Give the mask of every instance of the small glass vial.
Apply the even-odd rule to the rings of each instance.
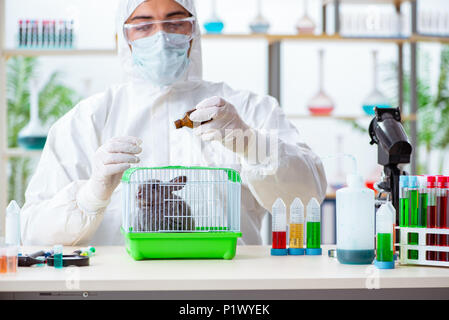
[[[15,273],[17,272],[18,262],[18,247],[16,246],[10,245],[12,246],[7,246],[6,251],[6,258],[7,272],[10,273]]]
[[[309,202],[307,206],[306,227],[306,236],[307,238],[306,255],[322,255],[321,242],[321,210],[319,202],[313,197]]]
[[[58,269],[64,268],[63,267],[63,246],[61,245],[55,245],[53,248],[54,267]]]
[[[288,251],[286,245],[287,226],[286,215],[286,208],[285,204],[282,199],[278,198],[273,205],[272,210],[272,244],[271,255],[277,255],[275,256],[283,255],[287,255]]]
[[[7,255],[6,246],[0,244],[0,274],[6,274],[7,272]]]
[[[302,202],[299,198],[295,198],[290,207],[289,243],[289,247],[288,252],[289,255],[305,255],[305,249],[303,248],[304,242],[304,236],[303,238],[304,230],[304,206]]]
[[[394,267],[393,232],[394,228],[393,223],[393,218],[397,212],[391,203],[392,202],[387,202],[380,207],[376,214],[376,238],[377,243],[376,250],[376,259],[374,263],[377,268],[381,269],[393,269]]]
[[[174,122],[176,129],[180,129],[184,127],[187,127],[193,129],[195,126],[205,124],[211,121],[213,120],[211,120],[205,121],[198,124],[199,123],[195,123],[190,119],[190,115],[197,109],[193,109],[185,113],[184,117],[181,119],[177,120]]]

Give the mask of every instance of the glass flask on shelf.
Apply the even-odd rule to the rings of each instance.
[[[323,88],[324,76],[324,50],[319,50],[319,90],[317,94],[308,102],[308,108],[311,114],[321,116],[330,115],[334,109],[334,103],[330,97],[326,94]]]
[[[216,7],[216,0],[211,0],[211,17],[204,23],[204,27],[207,33],[212,34],[221,34],[224,28],[224,24],[218,17]]]
[[[378,53],[374,50],[372,53],[373,61],[373,89],[369,95],[365,98],[363,102],[362,107],[364,111],[367,115],[371,116],[375,114],[374,109],[375,107],[382,108],[390,108],[392,107],[388,99],[378,88],[378,66],[377,57]]]
[[[251,22],[249,26],[252,33],[257,33],[262,34],[267,33],[270,27],[270,25],[268,21],[262,14],[262,0],[257,0],[257,14],[253,21]]]
[[[296,25],[296,29],[299,34],[314,34],[314,33],[316,26],[315,22],[311,18],[308,13],[308,0],[304,0],[304,14],[298,21]]]
[[[38,96],[38,86],[36,80],[30,80],[30,120],[28,124],[19,132],[18,137],[18,142],[19,146],[25,149],[32,150],[42,150],[46,142],[48,131],[43,125],[39,119]]]

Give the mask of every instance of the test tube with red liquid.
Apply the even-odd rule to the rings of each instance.
[[[436,204],[437,218],[437,227],[441,229],[442,228],[446,228],[447,224],[447,214],[448,196],[447,181],[447,177],[443,176],[437,176],[437,200]],[[447,235],[441,234],[436,236],[436,245],[441,246],[448,246]],[[448,256],[447,252],[438,252],[437,257],[437,261],[447,261],[447,256]]]
[[[445,216],[444,220],[445,222],[442,228],[449,229],[449,220],[448,216],[449,212],[449,176],[446,176],[446,188],[447,202]],[[446,246],[449,246],[449,235],[446,235]],[[446,262],[449,262],[449,253],[446,253]]]
[[[272,244],[271,255],[279,256],[288,254],[287,245],[287,223],[286,206],[282,199],[278,198],[273,205],[272,210]]]
[[[428,196],[427,211],[427,228],[437,228],[437,218],[436,195],[436,176],[428,176],[427,179]],[[426,245],[431,246],[436,246],[436,234],[426,234]],[[426,260],[436,260],[437,256],[435,251],[426,251]]]

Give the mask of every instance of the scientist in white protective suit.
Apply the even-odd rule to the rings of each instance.
[[[323,201],[327,184],[321,160],[300,140],[297,129],[288,121],[274,98],[232,89],[224,83],[213,83],[202,80],[201,37],[193,0],[125,0],[120,2],[117,19],[119,55],[128,78],[126,82],[82,101],[52,126],[37,169],[26,191],[26,202],[21,213],[22,240],[25,245],[117,245],[125,242],[120,230],[122,215],[120,180],[124,171],[133,166],[183,165],[187,166],[230,167],[239,171],[242,178],[241,229],[243,236],[238,242],[250,245],[262,244],[260,233],[262,219],[279,196],[288,206],[295,197],[301,197],[304,203],[313,197]],[[196,122],[211,121],[192,130],[187,128],[176,130],[173,122],[195,107],[190,119]],[[254,151],[260,143],[268,145],[266,153]],[[244,132],[245,139],[236,139],[236,132]],[[244,142],[236,147],[236,140]]]

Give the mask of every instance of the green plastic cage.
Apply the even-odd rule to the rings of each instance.
[[[235,256],[237,240],[241,236],[240,227],[241,181],[239,173],[233,169],[194,167],[175,167],[138,168],[132,168],[126,171],[122,177],[123,191],[123,211],[122,232],[125,237],[126,250],[135,260],[152,259],[231,259]]]

